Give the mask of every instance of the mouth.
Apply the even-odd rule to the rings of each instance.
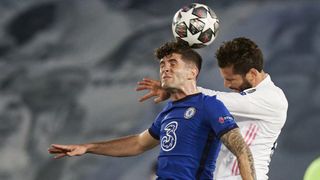
[[[169,76],[163,76],[162,79],[164,80],[172,78]]]

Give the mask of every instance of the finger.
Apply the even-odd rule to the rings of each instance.
[[[150,93],[147,94],[140,98],[139,101],[142,102],[154,96],[157,96],[155,94],[150,92]]]
[[[55,156],[54,155],[54,159],[59,159],[68,155],[64,154],[59,154]]]
[[[137,82],[138,85],[142,85],[151,86],[153,84],[151,82],[141,81]]]
[[[151,79],[147,78],[143,78],[143,80],[137,83],[142,83],[152,85],[160,85],[160,81],[158,80]]]
[[[163,101],[164,100],[160,97],[158,97],[154,99],[155,104],[156,103],[159,103]]]
[[[55,149],[51,148],[52,149],[48,149],[48,152],[52,154],[62,153],[65,152],[59,149]]]
[[[145,79],[144,81],[149,84],[154,85],[160,85],[160,81],[151,79]]]
[[[151,87],[151,88],[155,86],[159,86],[160,88],[160,81],[154,80],[145,80],[137,82],[138,86],[140,85],[147,86]]]
[[[74,156],[75,155],[74,152],[67,152],[66,154],[69,156]]]
[[[142,79],[142,81],[149,82],[155,81],[153,79],[145,77],[145,78]]]
[[[153,89],[149,86],[143,85],[138,85],[136,89],[136,91],[147,90]]]
[[[57,149],[61,150],[65,150],[70,151],[71,149],[71,147],[67,145],[53,144],[52,143],[51,147]]]
[[[83,154],[83,153],[75,151],[71,151],[73,152],[67,152],[66,154],[71,157],[72,156],[79,156]]]
[[[66,150],[58,149],[51,148],[47,150],[49,151],[48,152],[53,154],[62,153],[68,152],[70,150]]]

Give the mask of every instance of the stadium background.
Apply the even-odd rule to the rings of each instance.
[[[47,153],[48,146],[52,143],[79,143],[107,139],[139,132],[149,127],[155,116],[164,105],[155,105],[150,101],[138,104],[138,99],[142,94],[134,91],[136,82],[145,76],[158,78],[158,65],[153,56],[153,49],[172,38],[171,29],[171,18],[177,10],[192,1],[104,0],[93,0],[89,1],[79,0],[0,0],[0,165],[0,180],[89,180],[93,179],[130,180],[148,179],[152,163],[155,161],[158,150],[153,150],[137,157],[123,158],[104,157],[91,155],[54,161]],[[319,132],[320,124],[320,60],[320,1],[278,0],[237,0],[219,1],[200,1],[210,6],[220,18],[220,33],[212,46],[198,50],[205,60],[198,85],[219,90],[225,90],[214,59],[214,51],[224,41],[240,36],[246,36],[257,42],[264,52],[265,60],[265,70],[270,73],[276,84],[284,90],[289,101],[289,111],[287,121],[278,142],[278,146],[271,163],[270,180],[301,180],[308,164],[320,154]]]

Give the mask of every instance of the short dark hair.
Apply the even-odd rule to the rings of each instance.
[[[222,68],[229,67],[233,66],[233,72],[236,74],[244,75],[248,73],[251,68],[253,68],[259,71],[260,73],[263,69],[263,56],[261,51],[257,45],[251,40],[247,38],[241,37],[234,39],[230,41],[224,42],[224,44],[217,50],[216,55],[218,62],[219,67]]]
[[[171,55],[169,54],[175,53],[180,54],[183,60],[191,62],[195,64],[198,69],[199,73],[200,73],[202,63],[202,59],[200,55],[194,50],[191,47],[184,43],[180,42],[174,42],[176,41],[172,42],[168,42],[163,45],[155,50],[155,56],[160,60],[166,56]]]

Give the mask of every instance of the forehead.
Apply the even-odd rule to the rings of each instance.
[[[181,54],[173,53],[171,54],[170,54],[164,57],[160,60],[160,63],[165,61],[174,60],[180,61],[181,60],[182,62],[182,55]]]
[[[229,67],[219,68],[221,72],[222,72],[226,74],[233,74],[233,67],[231,66],[227,66]]]
[[[233,67],[231,66],[228,67],[220,68],[219,67],[221,75],[224,77],[228,77],[231,78],[229,77],[241,76],[239,74],[235,74],[233,70]]]

